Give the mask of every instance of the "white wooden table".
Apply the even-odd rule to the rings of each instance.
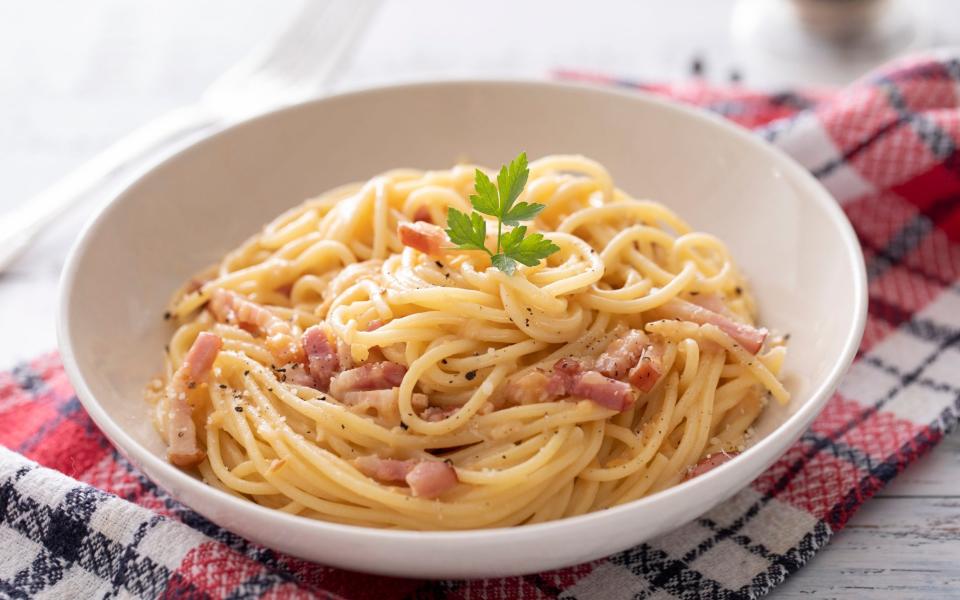
[[[28,3],[0,2],[0,212],[17,205],[120,136],[164,111],[194,100],[209,81],[269,32],[279,27],[299,5],[293,0],[250,2],[169,0],[162,3],[132,3],[121,0],[87,0],[83,2],[36,0]],[[544,77],[557,67],[590,69],[649,81],[687,77],[693,56],[702,56],[707,78],[726,81],[735,70],[749,86],[792,82],[790,72],[766,73],[751,69],[750,59],[731,42],[728,26],[733,0],[656,2],[623,0],[586,3],[571,0],[470,3],[452,0],[388,1],[335,84],[340,89],[401,80],[474,76]],[[822,553],[773,593],[773,598],[905,598],[960,597],[960,437],[956,433],[864,507]],[[57,278],[67,249],[96,202],[89,202],[58,224],[31,249],[11,274],[0,276],[0,368],[55,347],[54,324]],[[960,12],[954,0],[924,2],[935,19],[929,35],[940,42],[960,43]]]

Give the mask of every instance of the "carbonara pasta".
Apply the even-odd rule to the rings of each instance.
[[[545,206],[528,225],[560,249],[545,259],[509,274],[493,266],[487,252],[454,248],[444,231],[449,208],[470,212],[476,166],[459,165],[445,171],[396,170],[327,192],[283,214],[176,294],[167,317],[177,323],[166,351],[165,373],[147,389],[155,420],[175,465],[195,470],[209,485],[277,510],[340,523],[401,529],[465,529],[516,526],[577,515],[628,502],[695,476],[740,452],[768,398],[789,400],[778,377],[785,354],[784,342],[755,325],[755,302],[722,241],[691,228],[661,203],[634,199],[615,187],[604,166],[581,156],[548,156],[532,162],[520,200]]]

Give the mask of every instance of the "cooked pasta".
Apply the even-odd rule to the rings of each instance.
[[[476,166],[461,165],[442,171],[396,170],[327,192],[283,214],[176,294],[167,317],[177,322],[166,352],[165,373],[147,389],[157,428],[169,445],[171,462],[194,471],[213,487],[277,510],[340,523],[400,529],[465,529],[517,526],[573,516],[635,500],[697,475],[741,451],[768,398],[789,400],[778,377],[785,355],[784,343],[755,325],[756,306],[743,277],[720,239],[692,229],[662,203],[633,199],[615,186],[604,166],[581,156],[549,156],[532,162],[521,200],[545,205],[528,226],[560,249],[545,259],[509,274],[493,266],[488,252],[454,248],[438,225],[446,225],[449,208],[470,212]]]

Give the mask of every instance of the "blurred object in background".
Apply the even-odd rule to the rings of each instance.
[[[927,2],[923,0],[738,0],[732,15],[732,28],[740,59],[745,68],[762,80],[776,84],[780,74],[791,81],[802,80],[815,85],[841,85],[882,63],[909,50],[927,47],[934,42],[927,18]]]
[[[801,25],[813,36],[843,46],[860,43],[864,38],[876,30],[885,15],[889,15],[890,0],[791,0],[792,7]]]

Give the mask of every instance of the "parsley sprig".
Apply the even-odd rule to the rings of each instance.
[[[448,209],[448,226],[446,232],[452,242],[460,249],[481,250],[489,255],[494,266],[508,275],[514,274],[518,263],[533,267],[560,248],[539,233],[527,234],[527,228],[519,222],[533,220],[546,206],[537,203],[515,202],[526,185],[529,174],[526,154],[522,153],[509,164],[501,167],[495,185],[483,171],[477,169],[475,176],[475,194],[470,197],[474,211],[468,215],[453,208]],[[497,218],[497,237],[496,252],[491,252],[486,246],[486,222],[482,214]],[[504,233],[503,228],[504,224],[514,228]]]

